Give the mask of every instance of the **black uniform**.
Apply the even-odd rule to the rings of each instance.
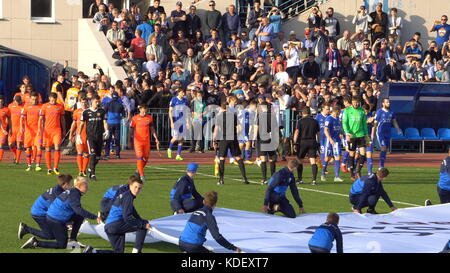
[[[255,118],[255,122],[258,126],[257,138],[255,147],[256,149],[257,157],[266,157],[261,163],[261,168],[263,179],[262,183],[266,183],[267,179],[267,165],[266,160],[269,159],[271,160],[270,164],[271,176],[275,174],[276,168],[276,163],[277,155],[276,150],[279,146],[272,147],[271,143],[273,139],[279,139],[278,129],[278,125],[275,117],[272,113],[269,108],[267,112],[261,112],[257,114]],[[272,130],[272,125],[274,125],[275,131]]]
[[[297,142],[296,145],[299,145],[297,156],[300,159],[304,159],[307,154],[309,158],[315,158],[318,150],[319,144],[317,141],[317,135],[320,131],[320,125],[316,120],[311,117],[307,117],[300,119],[297,123],[296,129],[299,130],[298,144]],[[313,179],[313,183],[315,183],[317,177],[318,169],[317,164],[313,164],[312,167]],[[297,169],[298,177],[298,181],[302,182],[303,166],[301,163]]]
[[[215,125],[218,129],[218,133],[216,136],[216,140],[218,140],[219,150],[217,155],[221,158],[225,158],[227,154],[229,148],[233,157],[237,157],[241,155],[241,151],[239,145],[237,134],[238,118],[236,113],[231,112],[227,111],[223,111],[217,115]],[[224,184],[224,180],[225,160],[220,160],[219,165],[219,173],[220,179],[218,184]],[[244,179],[244,183],[247,184],[249,183],[246,176],[246,172],[243,160],[241,157],[238,161],[241,174]]]
[[[90,155],[90,171],[91,175],[95,175],[95,168],[100,158],[103,146],[104,122],[106,118],[106,112],[101,108],[97,108],[95,111],[90,109],[85,110],[82,115],[81,120],[85,122],[87,138],[88,147]]]

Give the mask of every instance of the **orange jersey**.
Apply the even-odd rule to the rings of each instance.
[[[12,130],[14,131],[18,131],[20,126],[20,120],[23,107],[23,105],[19,105],[14,102],[8,106],[11,114],[11,122]]]
[[[102,102],[105,97],[110,95],[110,94],[109,90],[98,90],[97,94],[99,95],[100,99],[100,103]]]
[[[26,93],[24,94],[20,92],[19,92],[15,94],[14,97],[19,96],[22,98],[22,101],[24,104],[25,105],[31,104],[31,97],[30,93]],[[38,104],[42,104],[42,98],[40,94],[38,92]]]
[[[135,116],[132,119],[130,127],[135,129],[134,137],[135,141],[143,143],[150,142],[150,128],[153,123],[153,117],[149,115],[146,115],[143,117],[139,114]]]
[[[80,108],[80,109],[75,110],[73,114],[73,121],[77,122],[77,129],[80,125],[80,121],[81,121],[82,114],[84,110]],[[84,126],[82,131],[81,133],[81,137],[84,142],[87,138],[86,133],[86,126]]]
[[[55,104],[53,105],[49,103],[47,103],[42,106],[41,110],[40,115],[41,116],[45,118],[44,129],[45,132],[50,133],[54,132],[61,131],[61,116],[64,116],[65,113],[63,105],[59,104]]]
[[[8,123],[8,119],[9,119],[11,115],[10,111],[8,107],[4,107],[0,109],[0,123],[5,131],[6,130],[7,130]]]
[[[40,111],[42,107],[42,105],[38,104],[39,105],[35,105],[27,104],[29,105],[25,105],[22,111],[22,115],[25,119],[25,125],[26,131],[31,131],[29,132],[37,133],[39,130],[39,126]]]

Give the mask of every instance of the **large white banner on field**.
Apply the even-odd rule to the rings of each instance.
[[[388,214],[376,215],[348,213],[340,213],[340,228],[343,234],[344,252],[353,253],[438,253],[450,239],[450,204],[425,207],[401,209]],[[305,214],[293,219],[275,215],[267,215],[260,213],[218,208],[214,210],[221,234],[231,242],[245,251],[251,253],[309,253],[308,242],[317,227],[324,222],[327,214]],[[165,217],[150,222],[156,229],[148,232],[146,242],[150,243],[160,241],[176,244],[190,214]],[[98,235],[107,240],[103,225],[95,226],[85,223],[82,227],[81,232],[87,234]],[[213,248],[214,252],[231,252],[221,247],[208,232],[206,245]],[[127,234],[127,242],[134,242],[134,234]],[[335,248],[331,251],[335,252]]]

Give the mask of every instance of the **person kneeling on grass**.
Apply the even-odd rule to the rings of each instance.
[[[295,182],[295,178],[293,173],[298,167],[301,163],[297,159],[293,159],[288,161],[288,165],[284,168],[277,172],[270,178],[264,201],[264,205],[262,209],[263,212],[272,214],[278,211],[282,212],[285,216],[291,218],[295,218],[296,216],[295,210],[289,202],[285,195],[289,186],[293,197],[297,203],[300,209],[300,213],[305,213],[302,201],[299,195],[297,187]]]
[[[125,247],[125,239],[126,233],[136,232],[136,236],[134,246],[132,253],[140,253],[142,250],[147,232],[152,227],[147,220],[143,220],[137,212],[133,204],[134,200],[140,193],[143,187],[143,183],[141,179],[136,176],[129,185],[129,190],[117,196],[114,201],[106,222],[104,229],[112,246],[113,250],[97,250],[90,246],[87,246],[84,253],[124,253]]]
[[[203,246],[203,245],[206,240],[206,230],[208,229],[215,240],[222,246],[227,249],[240,253],[241,249],[235,246],[229,242],[220,234],[215,217],[212,213],[217,203],[218,197],[217,192],[212,191],[205,194],[204,201],[203,200],[204,207],[192,213],[179,239],[179,247],[181,251],[189,253],[209,253],[209,250]]]
[[[378,214],[375,210],[376,204],[381,196],[391,209],[393,211],[397,209],[393,204],[390,199],[388,195],[385,191],[382,184],[382,180],[386,178],[389,174],[388,169],[384,168],[380,168],[377,173],[369,176],[364,176],[356,180],[353,184],[351,188],[349,198],[350,202],[353,206],[352,211],[357,213],[361,213],[361,209],[368,206],[367,213],[374,214]]]
[[[63,174],[58,176],[57,181],[58,184],[54,187],[49,189],[37,198],[33,205],[31,209],[31,215],[33,219],[39,226],[42,230],[35,229],[30,227],[23,223],[19,223],[18,238],[22,239],[27,234],[31,234],[40,238],[48,240],[52,240],[55,239],[53,235],[47,222],[47,212],[49,208],[52,203],[60,194],[72,187],[72,176],[67,174]]]
[[[114,201],[116,197],[123,193],[130,190],[129,185],[132,184],[135,179],[140,177],[133,175],[129,177],[128,182],[127,184],[117,185],[110,188],[107,191],[104,195],[100,203],[100,210],[99,215],[102,220],[102,221],[106,221]]]
[[[47,212],[47,216],[46,220],[53,237],[57,242],[39,241],[34,237],[30,238],[22,247],[24,249],[36,247],[58,249],[66,249],[68,242],[68,233],[67,222],[73,222],[73,224],[70,239],[76,241],[79,230],[85,218],[96,219],[99,224],[102,220],[95,215],[83,209],[80,202],[82,195],[87,193],[88,189],[88,183],[86,178],[82,177],[77,177],[74,182],[74,187],[65,191],[56,198],[50,206]]]
[[[197,191],[195,187],[193,179],[198,169],[199,165],[195,163],[189,163],[187,169],[187,174],[179,179],[178,180],[171,191],[170,196],[170,203],[171,207],[175,214],[180,214],[192,212],[199,209],[203,206],[203,198]]]
[[[311,253],[329,253],[333,247],[333,241],[336,240],[336,247],[337,253],[343,253],[343,241],[342,234],[338,226],[339,222],[339,215],[335,213],[329,213],[327,217],[326,222],[317,228],[314,234],[308,243]]]

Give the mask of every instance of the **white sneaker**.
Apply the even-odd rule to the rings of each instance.
[[[339,177],[335,177],[334,180],[334,182],[344,182],[344,180]]]
[[[327,181],[325,176],[323,174],[321,177],[321,182],[326,182]]]
[[[229,163],[232,164],[236,161],[235,160],[234,158],[230,158]]]
[[[256,160],[255,163],[259,168],[261,165],[261,161],[260,160]]]
[[[82,244],[77,241],[71,240],[72,241],[68,241],[67,245],[67,249],[78,249],[83,248],[83,250],[86,246]]]

